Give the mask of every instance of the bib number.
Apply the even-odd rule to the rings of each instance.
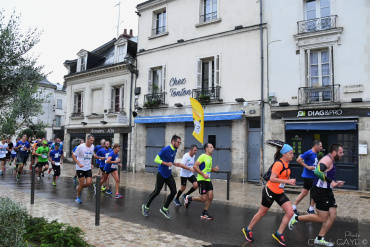
[[[116,167],[115,163],[114,165],[113,163],[111,166],[112,169],[115,169]]]
[[[207,172],[207,173],[209,177],[210,180],[211,177],[211,172]]]
[[[56,167],[57,166],[60,166],[60,162],[55,162]]]
[[[279,188],[284,189],[285,185],[285,183],[280,183]]]
[[[92,154],[84,154],[84,160],[91,160],[92,156]]]
[[[44,159],[48,157],[47,156],[46,154],[42,154],[42,156],[40,156]]]

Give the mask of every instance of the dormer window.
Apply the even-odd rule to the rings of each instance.
[[[86,69],[86,56],[82,56],[80,59],[80,71],[85,71]]]
[[[119,38],[115,43],[115,63],[119,63],[124,62],[124,59],[127,53],[127,42],[126,38]]]
[[[87,60],[88,52],[86,50],[82,50],[76,55],[78,56],[77,67],[77,72],[81,72],[86,70],[87,68]]]

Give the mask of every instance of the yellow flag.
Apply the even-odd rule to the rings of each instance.
[[[193,118],[194,128],[193,135],[203,146],[204,132],[204,114],[202,106],[196,99],[192,98],[190,98],[191,106],[192,106]]]

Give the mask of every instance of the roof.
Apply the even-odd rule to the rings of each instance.
[[[44,85],[42,86],[45,86],[57,88],[56,84],[54,84],[49,81],[45,78],[45,79],[37,83]]]
[[[143,2],[137,5],[136,7],[139,7],[147,4],[147,3],[155,1],[156,0],[149,0],[144,2]]]

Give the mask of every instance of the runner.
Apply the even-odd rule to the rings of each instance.
[[[106,163],[106,159],[107,159],[109,154],[114,150],[110,148],[110,142],[106,140],[102,148],[98,150],[95,156],[96,159],[100,161],[99,164],[99,169],[103,175],[104,177],[104,168]],[[101,191],[104,192],[104,190],[106,194],[112,194],[111,190],[109,188],[109,175],[105,183],[106,184],[105,188],[103,184],[102,185]]]
[[[45,139],[43,142],[42,140],[42,146],[37,148],[35,155],[38,156],[38,161],[36,166],[38,167],[38,179],[40,179],[41,175],[44,177],[44,172],[48,170],[49,166],[48,161],[48,154],[50,150],[49,146],[48,148],[48,143]],[[45,166],[45,168],[42,167]]]
[[[213,217],[208,214],[208,210],[212,202],[214,196],[213,191],[213,186],[211,180],[211,172],[219,172],[219,167],[212,168],[212,156],[214,149],[213,144],[207,142],[204,146],[206,153],[199,156],[193,167],[193,169],[198,173],[197,182],[198,180],[199,189],[201,196],[199,197],[191,197],[187,195],[184,203],[186,208],[189,208],[190,203],[193,201],[203,202],[205,203],[203,211],[201,217],[203,219],[213,220]]]
[[[94,174],[93,174],[92,178],[94,179],[96,176],[104,174],[104,172],[103,174],[100,168],[101,166],[101,159],[98,159],[96,154],[97,154],[98,151],[102,148],[104,148],[105,142],[105,141],[106,140],[102,139],[99,146],[98,144],[94,149],[94,157],[96,161],[96,168],[98,168],[97,172]],[[102,192],[104,187],[104,191],[106,188],[103,186],[105,185],[102,185]],[[103,166],[104,167],[105,163]]]
[[[84,143],[84,140],[80,139],[75,139],[72,143],[72,145],[74,141],[75,142],[74,147],[72,152],[73,154],[79,145]],[[76,183],[77,183],[77,171],[76,169],[76,173],[73,179],[73,182]]]
[[[50,151],[49,156],[49,160],[52,165],[52,169],[54,170],[52,186],[56,186],[56,179],[59,175],[60,177],[60,165],[62,165],[64,156],[63,157],[63,152],[60,148],[60,143],[56,143],[54,147],[54,150]]]
[[[2,174],[5,173],[6,156],[7,154],[8,149],[8,145],[5,139],[3,139],[2,141],[1,139],[0,146],[0,160],[1,166],[0,171],[0,175],[4,175]]]
[[[28,152],[30,149],[30,144],[27,140],[27,136],[28,135],[24,134],[21,139],[22,140],[18,141],[16,146],[15,149],[17,151],[16,164],[16,169],[18,168],[18,170],[16,170],[17,175],[17,180],[19,180],[22,172],[23,170],[23,166],[27,164],[26,163],[28,156]]]
[[[76,162],[76,169],[79,182],[79,184],[77,187],[77,197],[75,201],[78,203],[82,203],[81,197],[80,199],[82,189],[88,187],[92,184],[92,173],[91,169],[93,169],[92,158],[93,156],[94,146],[93,144],[95,139],[93,135],[88,135],[87,138],[86,143],[82,144],[80,144],[72,155],[73,160]]]
[[[337,206],[332,189],[335,187],[342,187],[345,181],[334,181],[335,177],[335,167],[334,163],[340,160],[344,154],[342,145],[336,144],[332,144],[329,149],[329,154],[324,156],[320,161],[314,172],[315,178],[314,185],[311,191],[313,200],[316,204],[316,208],[317,214],[311,214],[299,216],[295,215],[289,220],[289,229],[292,230],[294,225],[300,221],[323,223],[320,231],[318,235],[314,240],[314,244],[329,246],[334,246],[334,244],[325,240],[324,237],[333,224],[337,214]]]
[[[9,166],[11,166],[13,158],[12,157],[11,152],[12,154],[13,148],[14,146],[9,137],[8,136],[7,141],[6,139],[8,145],[6,157],[6,161],[10,162],[9,163]]]
[[[289,220],[294,214],[291,203],[287,197],[284,192],[284,188],[285,184],[295,185],[296,179],[289,178],[291,173],[289,163],[293,158],[293,149],[289,144],[284,144],[280,152],[282,154],[282,158],[274,163],[272,168],[271,173],[270,179],[265,186],[262,191],[262,200],[261,205],[258,212],[256,213],[247,227],[242,229],[246,239],[249,241],[254,241],[253,236],[252,229],[267,212],[275,200],[285,212],[285,214],[282,220],[279,228],[276,233],[272,234],[273,238],[277,240],[281,245],[286,246],[285,239],[283,233],[289,222]]]
[[[165,182],[170,190],[170,192],[164,205],[160,210],[160,211],[166,218],[171,219],[168,208],[171,202],[176,194],[176,184],[172,174],[172,165],[179,166],[180,164],[174,162],[176,156],[177,150],[181,143],[181,139],[178,135],[173,135],[171,139],[171,144],[165,147],[159,152],[154,161],[159,164],[155,188],[149,197],[147,203],[142,205],[142,214],[146,217],[148,217],[149,208],[151,203],[154,199],[154,198],[158,196]]]
[[[15,165],[14,168],[15,170],[18,165],[16,165],[16,161],[17,151],[15,149],[15,145],[16,147],[17,143],[20,139],[21,138],[17,137],[15,142],[13,142],[13,148],[11,152],[11,164],[10,164],[11,166],[14,161]]]
[[[114,144],[113,149],[107,156],[107,160],[105,161],[104,172],[103,176],[100,182],[102,184],[107,181],[110,173],[116,181],[115,185],[116,193],[115,199],[116,197],[116,199],[124,197],[119,193],[119,182],[120,180],[118,174],[117,166],[118,164],[121,168],[123,164],[120,164],[119,153],[120,149],[120,145],[118,144]],[[95,187],[95,183],[94,185],[94,189]]]
[[[187,180],[188,180],[192,183],[193,187],[189,189],[187,193],[183,195],[184,201],[185,201],[186,196],[189,195],[195,191],[198,187],[197,179],[195,177],[193,173],[194,173],[193,164],[194,166],[194,158],[197,151],[197,146],[193,144],[194,145],[191,145],[188,153],[184,154],[184,155],[180,164],[181,169],[180,173],[181,187],[177,194],[177,195],[174,201],[175,205],[180,206],[182,205],[179,199],[181,195],[186,188]]]
[[[31,146],[31,152],[32,154],[31,163],[29,167],[30,170],[32,170],[32,166],[35,164],[36,158],[36,154],[35,154],[38,148],[38,147],[42,146],[41,144],[41,142],[42,144],[41,139],[37,139]]]
[[[317,154],[322,148],[322,143],[318,140],[314,140],[312,144],[312,149],[309,150],[303,154],[299,156],[297,160],[296,160],[300,165],[304,167],[304,169],[302,175],[301,175],[304,181],[303,188],[301,192],[296,199],[296,200],[293,206],[293,210],[296,215],[299,215],[297,208],[298,204],[300,203],[303,198],[307,196],[313,185],[314,181],[314,171],[317,165],[318,161]],[[310,195],[310,206],[308,210],[307,209],[307,214],[313,214],[315,213],[314,208],[314,202]]]

